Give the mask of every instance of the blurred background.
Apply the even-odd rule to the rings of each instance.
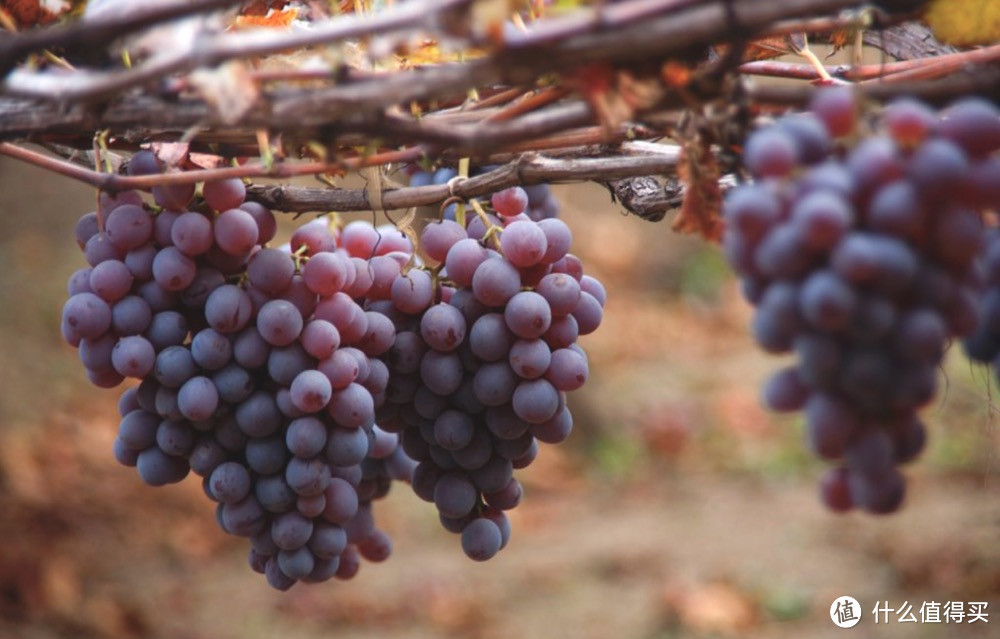
[[[531,638],[840,637],[828,614],[835,597],[848,594],[861,601],[865,616],[854,637],[996,637],[1000,635],[1000,484],[993,379],[985,368],[971,366],[954,347],[943,371],[943,393],[926,414],[932,438],[927,452],[908,470],[909,492],[903,512],[885,518],[827,513],[816,500],[816,483],[823,466],[804,450],[801,419],[765,413],[757,400],[760,384],[783,363],[756,350],[746,332],[751,314],[715,246],[623,214],[599,186],[555,187],[578,254],[610,292],[603,326],[580,341],[590,354],[591,379],[570,401],[577,425],[566,444],[544,447],[535,465],[520,473],[526,498],[510,515],[514,531],[509,547],[484,565],[465,559],[457,538],[440,528],[435,510],[400,484],[376,508],[377,521],[395,540],[393,556],[383,564],[364,564],[356,579],[276,592],[246,565],[247,542],[222,533],[197,478],[153,490],[112,458],[118,392],[89,387],[75,352],[60,339],[59,320],[68,274],[85,263],[72,235],[76,218],[94,207],[95,191],[24,165],[0,159],[0,637],[161,637],[253,639],[267,637]],[[953,625],[897,623],[874,625],[870,610],[886,600],[891,608],[935,601],[989,601],[990,623]]]

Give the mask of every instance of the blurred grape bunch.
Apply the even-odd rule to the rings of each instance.
[[[969,351],[987,360],[996,355],[995,337],[978,322],[984,277],[979,257],[984,246],[983,212],[997,209],[997,151],[1000,147],[1000,110],[985,100],[970,98],[957,101],[938,115],[921,103],[906,99],[886,106],[874,135],[861,137],[857,98],[849,88],[818,91],[807,112],[788,115],[754,133],[747,141],[742,160],[755,181],[732,190],[725,202],[727,230],[723,245],[731,265],[740,273],[746,298],[757,307],[752,326],[755,339],[767,352],[795,352],[798,363],[776,373],[764,388],[764,403],[776,411],[805,411],[807,439],[814,454],[839,464],[827,472],[820,487],[823,502],[836,512],[859,508],[874,513],[893,512],[902,504],[906,483],[895,466],[913,460],[923,449],[927,433],[917,411],[934,399],[938,382],[938,369],[950,338],[971,336]]]

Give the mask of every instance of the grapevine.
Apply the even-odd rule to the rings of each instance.
[[[60,328],[94,386],[110,390],[131,379],[119,398],[120,425],[111,454],[152,487],[199,477],[223,532],[248,539],[248,565],[277,590],[356,575],[362,559],[379,563],[391,555],[392,539],[376,525],[377,503],[400,483],[430,505],[470,560],[493,559],[513,538],[508,514],[527,497],[516,473],[571,435],[574,423],[567,401],[591,376],[584,336],[600,329],[609,293],[577,257],[552,184],[596,181],[622,209],[652,224],[672,213],[672,228],[718,242],[754,311],[750,332],[764,351],[796,357],[764,385],[761,401],[776,412],[804,413],[807,447],[832,465],[820,481],[820,499],[830,510],[889,514],[903,506],[907,483],[898,467],[919,457],[929,435],[920,412],[937,397],[944,354],[959,341],[970,358],[1000,367],[1000,70],[1000,44],[962,49],[933,39],[939,2],[861,3],[839,0],[785,2],[636,0],[557,7],[539,1],[499,16],[468,0],[409,0],[379,9],[290,2],[137,3],[120,14],[93,0],[71,15],[38,17],[0,7],[0,20],[11,33],[0,39],[0,153],[95,187],[96,205],[76,222],[75,237],[87,265],[70,275]],[[892,63],[826,66],[809,47],[820,41],[842,49],[849,38],[896,58]],[[281,245],[276,213],[311,216]],[[391,223],[345,222],[339,212],[383,212]],[[806,81],[785,86],[756,82],[763,75]]]

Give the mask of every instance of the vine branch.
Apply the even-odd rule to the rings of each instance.
[[[395,71],[345,81],[333,86],[262,92],[257,104],[234,123],[202,100],[184,96],[122,95],[126,89],[157,79],[167,73],[216,64],[228,59],[253,57],[299,47],[324,44],[433,24],[431,17],[459,10],[470,0],[412,0],[370,17],[343,16],[324,21],[307,31],[221,34],[208,38],[195,49],[155,58],[133,69],[118,71],[78,71],[68,75],[18,70],[11,74],[0,93],[0,138],[10,139],[35,134],[101,129],[124,135],[130,128],[182,132],[193,127],[266,128],[273,131],[298,132],[306,136],[322,127],[350,128],[360,112],[369,123],[393,106],[463,94],[471,88],[498,85],[529,86],[545,74],[571,71],[589,63],[646,65],[713,45],[735,33],[747,36],[764,33],[775,23],[792,18],[828,13],[858,6],[857,0],[789,0],[779,3],[760,3],[753,0],[628,0],[538,21],[527,33],[513,33],[498,45],[464,35],[471,43],[488,47],[486,55],[469,61]],[[104,105],[87,103],[96,96],[109,101]]]
[[[400,209],[437,204],[452,196],[468,199],[489,194],[508,187],[547,183],[591,181],[604,182],[632,177],[674,173],[680,152],[678,146],[641,143],[625,143],[604,151],[611,154],[600,157],[586,157],[593,149],[586,147],[564,152],[563,157],[545,157],[537,154],[523,155],[489,172],[455,182],[451,186],[444,184],[383,190],[379,208]],[[0,154],[16,158],[103,190],[116,191],[135,189],[147,190],[155,185],[180,184],[228,178],[279,178],[335,172],[348,166],[354,169],[386,163],[413,160],[414,151],[397,153],[394,157],[384,154],[352,162],[283,164],[270,168],[258,164],[188,171],[158,175],[128,176],[104,173],[8,143],[0,143]],[[249,188],[247,197],[273,209],[292,213],[373,210],[374,206],[366,190],[318,188],[278,185],[254,185]]]
[[[275,178],[336,173],[428,158],[447,164],[466,158],[500,167],[451,184],[387,189],[377,197],[379,207],[402,208],[436,204],[449,197],[474,198],[512,186],[549,182],[594,181],[605,185],[616,200],[644,219],[660,219],[683,198],[683,187],[675,178],[679,147],[652,143],[675,131],[704,104],[744,100],[753,107],[782,107],[804,103],[815,88],[809,85],[765,86],[749,81],[744,92],[734,89],[733,77],[765,74],[811,81],[823,74],[853,81],[865,96],[881,100],[900,94],[946,97],[958,93],[1000,94],[1000,45],[959,52],[934,40],[927,28],[908,21],[924,0],[900,0],[877,10],[858,0],[626,0],[595,5],[535,20],[524,30],[505,31],[476,17],[473,0],[405,0],[372,14],[351,14],[316,20],[306,28],[225,32],[206,27],[195,45],[161,52],[130,68],[37,69],[32,63],[5,73],[28,54],[54,47],[67,51],[98,46],[180,16],[220,10],[240,3],[230,0],[208,0],[198,3],[180,2],[0,37],[0,152],[108,191],[229,178]],[[108,131],[108,148],[133,150],[151,142],[185,140],[194,150],[230,157],[259,155],[259,140],[268,140],[279,161],[136,177],[105,173],[10,142],[29,140],[68,157],[91,147],[95,130]],[[826,67],[771,61],[740,63],[743,46],[713,58],[709,53],[714,45],[810,33],[816,41],[859,29],[859,41],[880,48],[897,61],[874,65]],[[253,185],[249,197],[278,210],[293,212],[370,210],[375,204],[366,190]],[[193,71],[214,68],[224,81],[231,61],[244,61],[239,79],[250,101],[235,114],[204,90]],[[441,50],[473,52],[457,61],[423,66],[398,65],[389,52],[405,50],[413,36],[433,36]],[[253,68],[263,58],[311,48],[333,60],[327,69]],[[678,67],[696,79],[687,83],[670,80]],[[360,57],[346,43],[366,41]]]

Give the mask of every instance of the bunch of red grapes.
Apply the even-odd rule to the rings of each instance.
[[[969,352],[988,360],[1000,352],[999,305],[987,295],[981,324],[980,302],[985,277],[980,257],[986,241],[983,213],[1000,210],[1000,112],[992,103],[976,98],[961,99],[938,114],[920,102],[905,99],[888,105],[876,120],[862,120],[855,94],[845,87],[818,91],[807,112],[784,116],[749,137],[742,160],[753,180],[729,192],[723,208],[727,226],[723,245],[729,261],[742,277],[745,295],[756,307],[752,328],[756,341],[770,353],[794,352],[797,362],[775,374],[764,388],[765,404],[777,411],[804,411],[808,443],[818,457],[836,462],[821,481],[821,500],[835,512],[859,508],[875,514],[896,511],[904,499],[905,481],[897,466],[915,458],[925,446],[926,432],[918,411],[936,396],[938,369],[951,338],[971,336]],[[990,250],[988,280],[1000,283],[996,250]]]
[[[218,523],[224,531],[250,539],[249,564],[275,588],[356,575],[360,558],[381,562],[391,553],[391,539],[375,526],[371,503],[387,494],[393,480],[412,482],[418,495],[435,503],[447,528],[461,534],[465,553],[478,561],[492,557],[508,540],[511,528],[503,511],[518,505],[522,490],[512,471],[531,463],[540,442],[561,442],[573,427],[564,394],[581,386],[588,376],[587,357],[575,340],[598,326],[606,292],[568,251],[572,235],[564,223],[553,218],[537,224],[524,215],[528,194],[516,188],[493,195],[496,216],[471,217],[468,229],[448,220],[428,224],[421,247],[434,266],[426,266],[405,235],[393,227],[354,222],[343,227],[324,217],[297,228],[286,247],[268,247],[278,229],[272,212],[246,198],[245,184],[236,179],[204,183],[197,198],[195,185],[153,187],[151,205],[137,191],[102,197],[101,212],[84,215],[75,232],[89,266],[72,274],[62,318],[63,336],[76,348],[93,384],[110,389],[129,377],[141,381],[123,392],[114,456],[152,486],[180,482],[191,472],[202,477],[205,494],[217,504]],[[156,174],[163,169],[151,151],[134,154],[126,166],[131,175]]]

